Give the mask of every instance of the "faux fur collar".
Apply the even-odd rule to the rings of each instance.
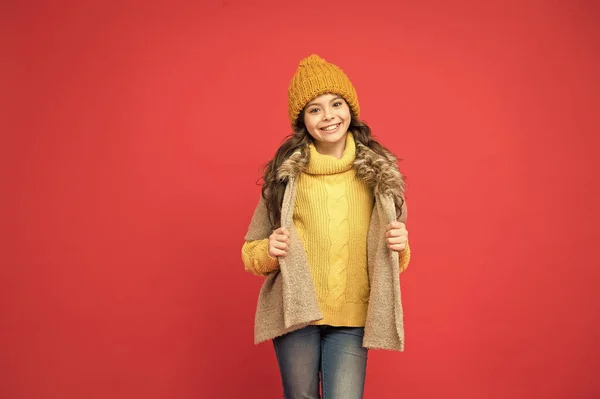
[[[384,156],[378,154],[368,147],[356,141],[356,156],[353,166],[356,172],[356,176],[367,184],[373,191],[375,195],[382,194],[390,194],[396,199],[404,199],[405,185],[404,177],[398,169],[395,157],[391,154]],[[281,181],[286,181],[290,178],[295,177],[305,171],[309,161],[310,153],[308,146],[307,146],[295,152],[281,164],[277,171],[277,179]]]

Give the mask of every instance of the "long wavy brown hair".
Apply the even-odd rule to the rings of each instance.
[[[302,111],[293,125],[293,133],[286,137],[281,145],[276,152],[274,157],[266,164],[263,177],[262,196],[264,198],[271,223],[274,228],[280,227],[281,210],[286,183],[286,181],[277,179],[277,172],[282,163],[292,155],[295,151],[303,149],[311,143],[315,141],[308,132],[304,123],[304,111]],[[395,156],[387,149],[373,138],[371,130],[367,124],[355,117],[352,112],[351,120],[348,131],[353,133],[355,141],[364,145],[380,155],[388,159],[395,159]],[[397,213],[400,214],[400,208],[402,206],[397,204]]]

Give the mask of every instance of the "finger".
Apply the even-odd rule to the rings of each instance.
[[[406,229],[401,228],[399,229],[394,229],[390,230],[386,233],[386,237],[396,237],[408,235],[408,233]]]
[[[272,247],[277,249],[281,249],[282,250],[287,251],[288,247],[288,244],[284,242],[281,242],[275,241],[273,242],[272,243]]]
[[[273,236],[273,240],[280,242],[288,242],[289,238],[290,237],[280,234],[278,234]]]
[[[388,229],[393,229],[404,228],[405,226],[405,224],[401,222],[397,221],[393,221],[388,225]]]
[[[403,242],[402,244],[398,244],[388,245],[388,249],[389,248],[395,251],[403,251],[406,247],[406,246]]]
[[[290,234],[288,229],[283,226],[276,230],[277,234],[288,236]]]
[[[274,248],[275,249],[273,249],[269,251],[269,255],[272,257],[282,257],[286,255],[287,254],[286,251]]]
[[[407,242],[407,237],[405,236],[401,236],[397,237],[391,237],[387,239],[388,244],[392,245],[393,244],[403,244]]]

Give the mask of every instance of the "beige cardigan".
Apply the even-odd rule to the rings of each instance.
[[[397,252],[389,249],[386,244],[385,235],[387,225],[394,220],[406,221],[407,212],[404,200],[404,180],[393,157],[383,157],[357,141],[357,151],[354,163],[357,178],[364,180],[374,190],[375,204],[370,221],[367,250],[370,293],[363,343],[364,348],[404,351],[404,331],[400,284],[399,256]],[[287,182],[281,210],[281,225],[289,229],[290,237],[288,255],[279,259],[280,268],[268,275],[260,291],[255,316],[255,344],[277,337],[310,324],[322,318],[304,248],[293,223],[293,217],[298,175],[303,172],[308,162],[308,150],[304,149],[293,154],[278,168],[278,178]],[[265,203],[262,196],[252,216],[245,241],[261,240],[269,237],[273,229],[269,221]],[[402,204],[402,214],[397,219],[395,203]]]

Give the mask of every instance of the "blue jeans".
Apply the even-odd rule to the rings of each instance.
[[[361,347],[365,328],[345,327],[319,326],[312,325],[289,333],[273,340],[276,355],[282,380],[285,399],[319,399],[319,375],[321,375],[323,399],[361,399],[363,396],[368,349]]]

